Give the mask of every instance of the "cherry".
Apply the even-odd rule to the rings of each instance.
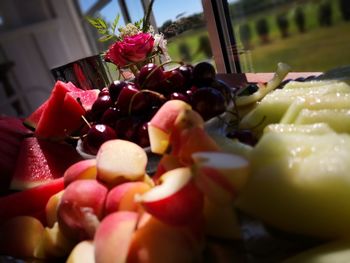
[[[91,115],[92,119],[96,120],[100,119],[102,115],[107,109],[113,105],[113,102],[110,96],[108,95],[101,95],[103,96],[99,96],[93,104],[91,110]]]
[[[155,64],[151,63],[148,63],[141,68],[139,73],[137,77],[137,82],[141,89],[146,89],[158,91],[160,88],[160,83],[161,83],[165,80],[164,74],[162,69]]]
[[[198,91],[198,87],[193,85],[189,88],[191,89],[186,90],[186,95],[190,97],[188,98],[191,98],[195,92],[197,89]]]
[[[116,105],[124,115],[129,113],[129,110],[130,104],[134,96],[140,92],[139,90],[134,83],[130,82],[128,82],[121,90],[119,95],[118,98]]]
[[[175,100],[173,99],[180,100],[185,101],[185,102],[190,104],[190,98],[187,94],[176,92],[175,92],[171,94],[170,97],[171,100]]]
[[[232,93],[238,90],[240,88],[238,87],[232,87],[232,88],[228,86],[225,82],[221,80],[216,79],[211,83],[211,87],[212,87],[220,91],[224,96],[226,100],[226,103],[228,103],[230,102],[232,97]]]
[[[211,64],[207,62],[199,62],[193,69],[193,81],[198,87],[209,86],[210,86],[213,80],[215,79],[216,73],[215,69],[212,64]]]
[[[136,133],[136,126],[138,125],[139,121],[138,119],[132,116],[128,116],[117,120],[114,127],[116,133],[118,137],[119,138],[131,141],[134,141]]]
[[[226,110],[226,102],[224,97],[222,93],[219,91],[213,88],[209,87],[202,87],[204,88],[199,88],[192,96],[192,100],[191,104],[193,109],[197,111],[203,118],[205,120],[207,120],[218,115],[222,113]]]
[[[137,126],[136,133],[136,143],[142,147],[144,148],[149,146],[150,144],[148,132],[148,123],[146,122],[142,123],[141,123]]]
[[[241,130],[234,130],[228,133],[227,136],[228,138],[232,138],[232,139],[236,138],[237,139],[241,142],[246,144],[254,146],[257,142],[257,138],[255,138],[251,130],[243,129]]]
[[[96,124],[92,126],[91,127],[86,136],[83,140],[83,147],[86,152],[91,154],[96,155],[100,147],[104,142],[109,140],[116,139],[117,137],[116,133],[113,128],[110,127],[104,124]]]
[[[174,70],[166,71],[164,73],[165,79],[163,87],[164,87],[164,91],[163,94],[166,93],[174,92],[179,91],[185,91],[186,89],[185,84],[186,80],[185,78],[180,71],[179,71],[175,69]]]
[[[122,117],[122,114],[120,109],[116,107],[110,107],[104,112],[101,118],[101,122],[102,124],[106,124],[112,127],[119,118]]]
[[[185,87],[187,88],[191,86],[193,77],[193,66],[189,64],[184,64],[186,65],[182,65],[176,69],[181,73],[185,80]]]
[[[110,95],[108,87],[104,87],[100,92],[98,95],[98,97],[100,97],[104,95]]]
[[[117,81],[113,81],[108,87],[109,92],[111,97],[114,102],[116,102],[121,91],[128,83],[126,81],[120,80],[115,80]]]

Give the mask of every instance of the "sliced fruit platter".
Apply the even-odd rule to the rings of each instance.
[[[300,79],[289,79],[287,74],[291,68],[280,62],[275,74],[266,82],[231,85],[219,80],[212,65],[204,62],[195,66],[183,65],[168,71],[151,63],[143,67],[133,82],[116,81],[101,90],[82,90],[72,84],[57,81],[48,100],[24,120],[5,117],[0,120],[0,134],[7,147],[1,149],[1,190],[3,195],[0,199],[0,254],[27,261],[106,262],[275,262],[321,262],[325,258],[333,262],[348,256],[349,242],[340,240],[350,237],[349,224],[350,218],[348,169],[350,163],[349,74],[342,72],[341,77],[332,78],[332,73]],[[266,245],[281,246],[275,254],[263,256],[262,249],[270,251]],[[158,158],[149,171],[149,163],[154,155]]]

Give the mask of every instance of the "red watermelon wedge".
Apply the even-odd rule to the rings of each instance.
[[[54,142],[38,139],[32,136],[31,138],[27,138],[22,141],[19,155],[16,164],[16,168],[11,182],[10,189],[15,190],[22,190],[27,189],[44,184],[58,178],[62,177],[65,171],[69,166],[82,159],[71,145],[64,143]]]
[[[38,186],[24,191],[13,193],[9,195],[0,198],[0,223],[6,220],[16,216],[32,216],[36,217],[41,220],[44,225],[45,223],[45,208],[48,201],[51,196],[55,194],[64,189],[64,183],[63,178],[59,178],[51,181],[43,185]]]
[[[97,99],[100,92],[101,91],[97,89],[93,89],[91,90],[87,90],[73,91],[66,94],[70,96],[71,96],[79,102],[80,102],[83,108],[87,111],[91,110],[91,108],[93,104],[96,100]]]
[[[48,100],[47,105],[41,116],[34,134],[39,138],[44,138],[54,140],[62,140],[78,129],[82,124],[82,120],[81,116],[85,114],[85,111],[79,102],[70,96],[66,96],[69,91],[78,91],[74,89],[73,90],[72,85],[59,81],[57,81],[51,94],[50,98]]]
[[[16,167],[16,161],[18,157],[20,147],[22,140],[26,137],[33,133],[22,125],[22,119],[11,117],[1,117],[0,120],[0,177],[0,193],[2,194],[7,192],[11,181],[12,176]]]
[[[23,122],[24,125],[29,128],[35,130],[40,119],[47,106],[48,102],[48,100],[47,100],[37,108],[31,115],[26,118],[25,119]]]

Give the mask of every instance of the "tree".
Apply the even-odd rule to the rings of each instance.
[[[303,11],[301,7],[299,6],[295,9],[294,20],[297,26],[299,32],[301,33],[305,32],[305,16]]]
[[[289,26],[289,22],[285,13],[284,13],[277,15],[276,19],[277,25],[281,33],[282,37],[283,38],[284,38],[288,37],[289,33],[288,34]]]
[[[258,34],[263,44],[264,43],[268,43],[269,41],[269,26],[267,21],[266,18],[261,18],[257,20],[255,25],[256,27],[257,34]]]

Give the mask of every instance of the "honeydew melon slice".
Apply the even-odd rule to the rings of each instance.
[[[350,109],[327,109],[315,110],[303,109],[299,114],[294,122],[296,124],[311,124],[315,123],[324,122],[328,124],[333,130],[339,133],[350,133]]]
[[[320,135],[330,133],[334,133],[335,131],[331,129],[327,123],[302,124],[282,124],[278,123],[280,124],[271,124],[267,126],[264,130],[264,133],[272,132],[279,133],[298,133],[309,134]]]
[[[312,134],[269,132],[264,134],[251,153],[251,159],[252,174],[244,189],[239,196],[236,204],[238,208],[268,224],[287,232],[324,238],[331,238],[350,237],[350,230],[349,226],[350,218],[350,180],[349,176],[350,166],[350,135],[346,134],[328,133],[316,135]]]
[[[309,97],[305,98],[299,97],[290,105],[279,123],[294,123],[296,118],[303,109],[317,110],[328,109],[350,109],[350,94],[341,94],[335,93],[337,94],[328,94],[324,96],[319,96]]]
[[[292,81],[288,82],[283,88],[283,89],[287,90],[289,89],[308,88],[321,87],[319,86],[331,85],[339,82],[335,80],[316,80],[314,81],[308,81],[304,82]]]
[[[329,107],[334,108],[339,107],[341,108],[350,106],[348,103],[350,99],[350,89],[343,85],[333,85],[331,86],[324,86],[311,89],[306,89],[302,88],[296,89],[291,89],[287,91],[281,90],[276,90],[265,96],[265,97],[256,107],[243,117],[240,123],[240,127],[244,129],[252,129],[257,136],[260,136],[267,124],[283,122],[281,123],[292,123],[300,110],[306,107],[320,108]]]

